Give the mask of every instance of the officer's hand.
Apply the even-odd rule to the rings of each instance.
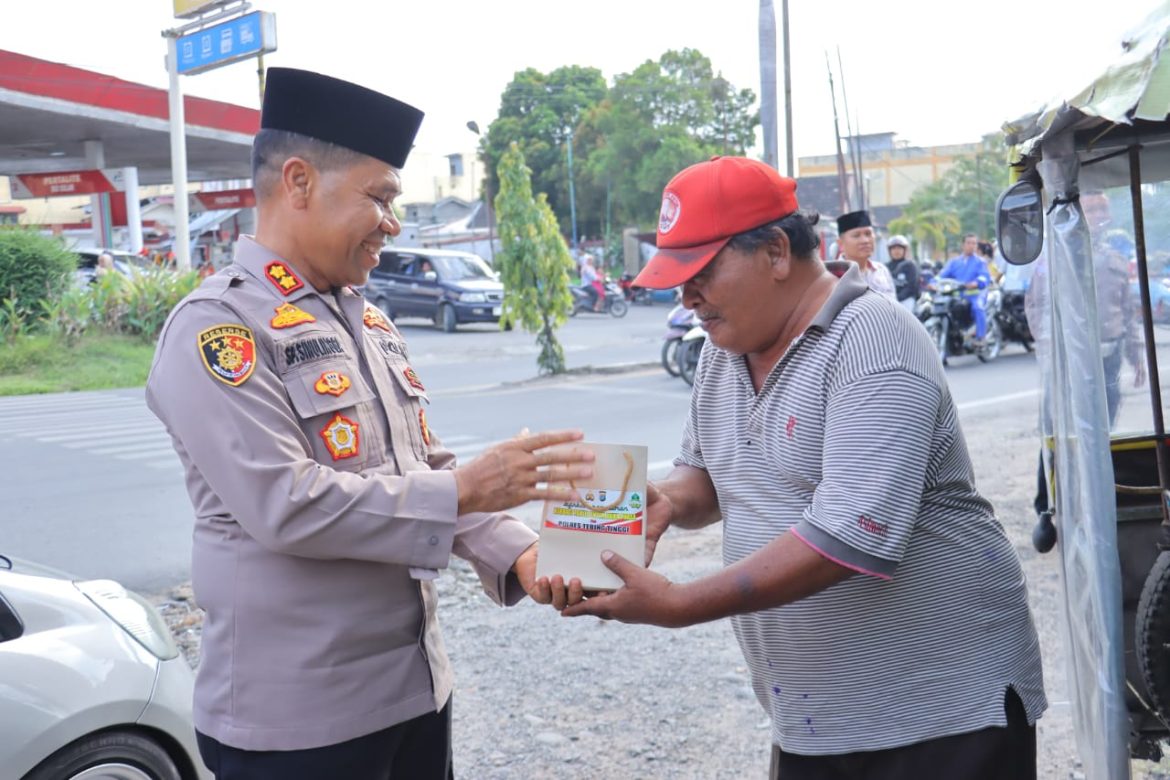
[[[575,498],[576,491],[567,484],[570,480],[584,480],[592,476],[593,452],[563,445],[583,439],[582,431],[568,430],[525,435],[495,445],[467,464],[455,469],[459,513],[502,511],[533,500],[567,501]]]

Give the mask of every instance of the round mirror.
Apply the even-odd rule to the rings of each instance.
[[[1009,188],[998,198],[996,211],[997,238],[1000,252],[1007,261],[1016,265],[1023,265],[1033,262],[1039,255],[1043,245],[1043,233],[1044,215],[1041,191],[1036,185],[1028,181],[1020,181]]]

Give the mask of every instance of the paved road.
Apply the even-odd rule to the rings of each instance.
[[[113,577],[141,591],[156,592],[187,577],[189,562],[191,514],[179,463],[161,426],[145,407],[141,389],[0,399],[0,473],[5,474],[4,520],[0,527],[0,553],[32,559],[86,577]],[[514,435],[524,425],[534,430],[579,425],[591,441],[646,442],[653,473],[663,473],[675,451],[689,396],[687,385],[657,369],[535,380],[530,336],[504,333],[466,334],[452,335],[405,327],[421,377],[428,384],[433,401],[429,416],[436,431],[462,460],[473,457],[492,442]],[[663,307],[633,310],[625,321],[570,322],[563,335],[576,366],[656,360]],[[1030,355],[1009,352],[990,366],[956,360],[948,372],[957,402],[989,425],[996,425],[995,405],[1035,395],[1035,363]]]

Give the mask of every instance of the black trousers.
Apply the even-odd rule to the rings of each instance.
[[[889,749],[838,755],[808,756],[786,753],[773,745],[770,780],[916,780],[920,778],[945,778],[949,780],[1033,780],[1037,777],[1035,727],[1029,724],[1023,704],[1016,692],[1009,688],[1005,696],[1006,726],[989,728]]]
[[[208,736],[197,732],[196,737],[202,759],[218,780],[392,780],[453,780],[451,756],[451,704],[449,700],[440,712],[427,714],[380,731],[341,743],[317,748],[285,751],[249,751],[227,746]]]

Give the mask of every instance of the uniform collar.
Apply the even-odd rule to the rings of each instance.
[[[234,255],[234,262],[260,281],[261,285],[280,301],[293,302],[317,292],[314,288],[294,266],[276,253],[260,244],[252,236],[241,236],[237,242]]]
[[[849,261],[841,261],[847,262],[850,267],[841,274],[833,291],[810,323],[809,329],[817,328],[823,331],[828,329],[838,314],[851,302],[862,295],[869,289],[857,264]],[[835,263],[826,263],[826,268],[835,274],[838,269]]]

